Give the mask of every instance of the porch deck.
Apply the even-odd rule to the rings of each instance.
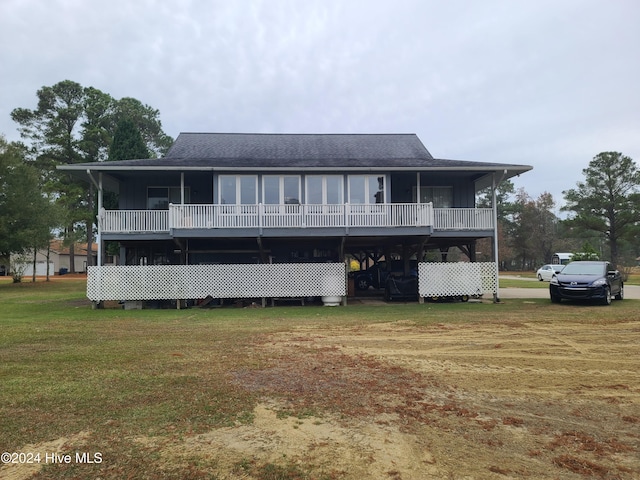
[[[168,210],[101,210],[99,217],[101,233],[168,233],[174,230],[238,229],[295,229],[352,228],[432,227],[434,231],[480,231],[493,229],[493,217],[491,208],[433,208],[432,204],[395,203],[391,204],[334,204],[330,205],[300,204],[268,204],[246,205],[212,204],[171,204]]]

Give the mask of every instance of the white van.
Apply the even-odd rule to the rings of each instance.
[[[551,264],[556,265],[565,265],[571,262],[573,258],[574,254],[572,253],[555,253],[552,257]],[[594,253],[584,254],[586,253],[578,253],[579,257],[577,258],[580,260],[585,260],[598,261],[599,259],[598,255]]]
[[[551,264],[556,265],[565,265],[570,262],[573,255],[573,253],[554,253],[552,257]]]

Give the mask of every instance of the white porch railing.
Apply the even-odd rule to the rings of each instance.
[[[258,205],[238,205],[216,204],[199,204],[177,205],[171,204],[169,210],[169,228],[190,229],[231,228],[254,228],[259,226]]]
[[[113,233],[163,232],[168,232],[169,228],[169,212],[166,210],[103,210],[100,214],[101,228],[102,232]]]
[[[434,230],[489,230],[493,229],[493,217],[491,208],[434,208]]]
[[[388,204],[274,205],[269,204],[247,205],[201,204],[170,205],[168,210],[103,210],[100,215],[101,231],[107,233],[168,232],[172,229],[258,228],[262,229],[279,228],[291,228],[410,227],[433,226],[435,230],[491,230],[493,226],[492,209],[460,208],[433,208],[431,204],[395,203]]]
[[[401,204],[292,204],[224,205],[199,205],[195,204],[179,205],[169,205],[170,228],[186,229],[233,228],[315,228],[342,227],[374,227],[429,226],[433,224],[433,209],[431,204]]]

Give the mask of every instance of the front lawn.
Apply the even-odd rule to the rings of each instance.
[[[503,302],[354,305],[335,307],[225,308],[169,310],[92,310],[84,292],[85,281],[56,279],[48,283],[0,284],[3,316],[0,322],[0,452],[99,454],[100,462],[42,463],[35,465],[0,464],[0,475],[24,478],[140,478],[413,478],[412,473],[428,467],[437,476],[500,478],[497,474],[557,479],[565,473],[577,474],[576,462],[583,461],[582,471],[607,479],[640,476],[640,442],[634,432],[640,424],[640,344],[639,301],[616,302],[610,307],[550,304],[548,300],[508,300]],[[406,465],[397,464],[363,439],[378,432],[389,436],[388,448],[408,442]],[[284,427],[291,429],[276,443],[268,438]],[[564,435],[578,438],[572,444]],[[296,443],[308,446],[298,452]]]

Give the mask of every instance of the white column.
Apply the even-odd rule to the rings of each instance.
[[[104,215],[103,208],[103,175],[101,171],[98,175],[98,217],[97,222],[98,226],[97,239],[98,248],[97,257],[97,266],[102,266],[102,253],[103,249],[101,232],[102,230],[102,220]]]
[[[493,245],[495,268],[495,283],[494,302],[499,302],[499,265],[498,242],[498,228],[497,205],[497,188],[507,174],[507,170],[505,170],[499,181],[496,181],[496,172],[492,176],[492,203],[493,225],[494,234],[493,232],[494,241]]]
[[[185,201],[184,184],[184,172],[181,172],[181,205],[184,205]]]

